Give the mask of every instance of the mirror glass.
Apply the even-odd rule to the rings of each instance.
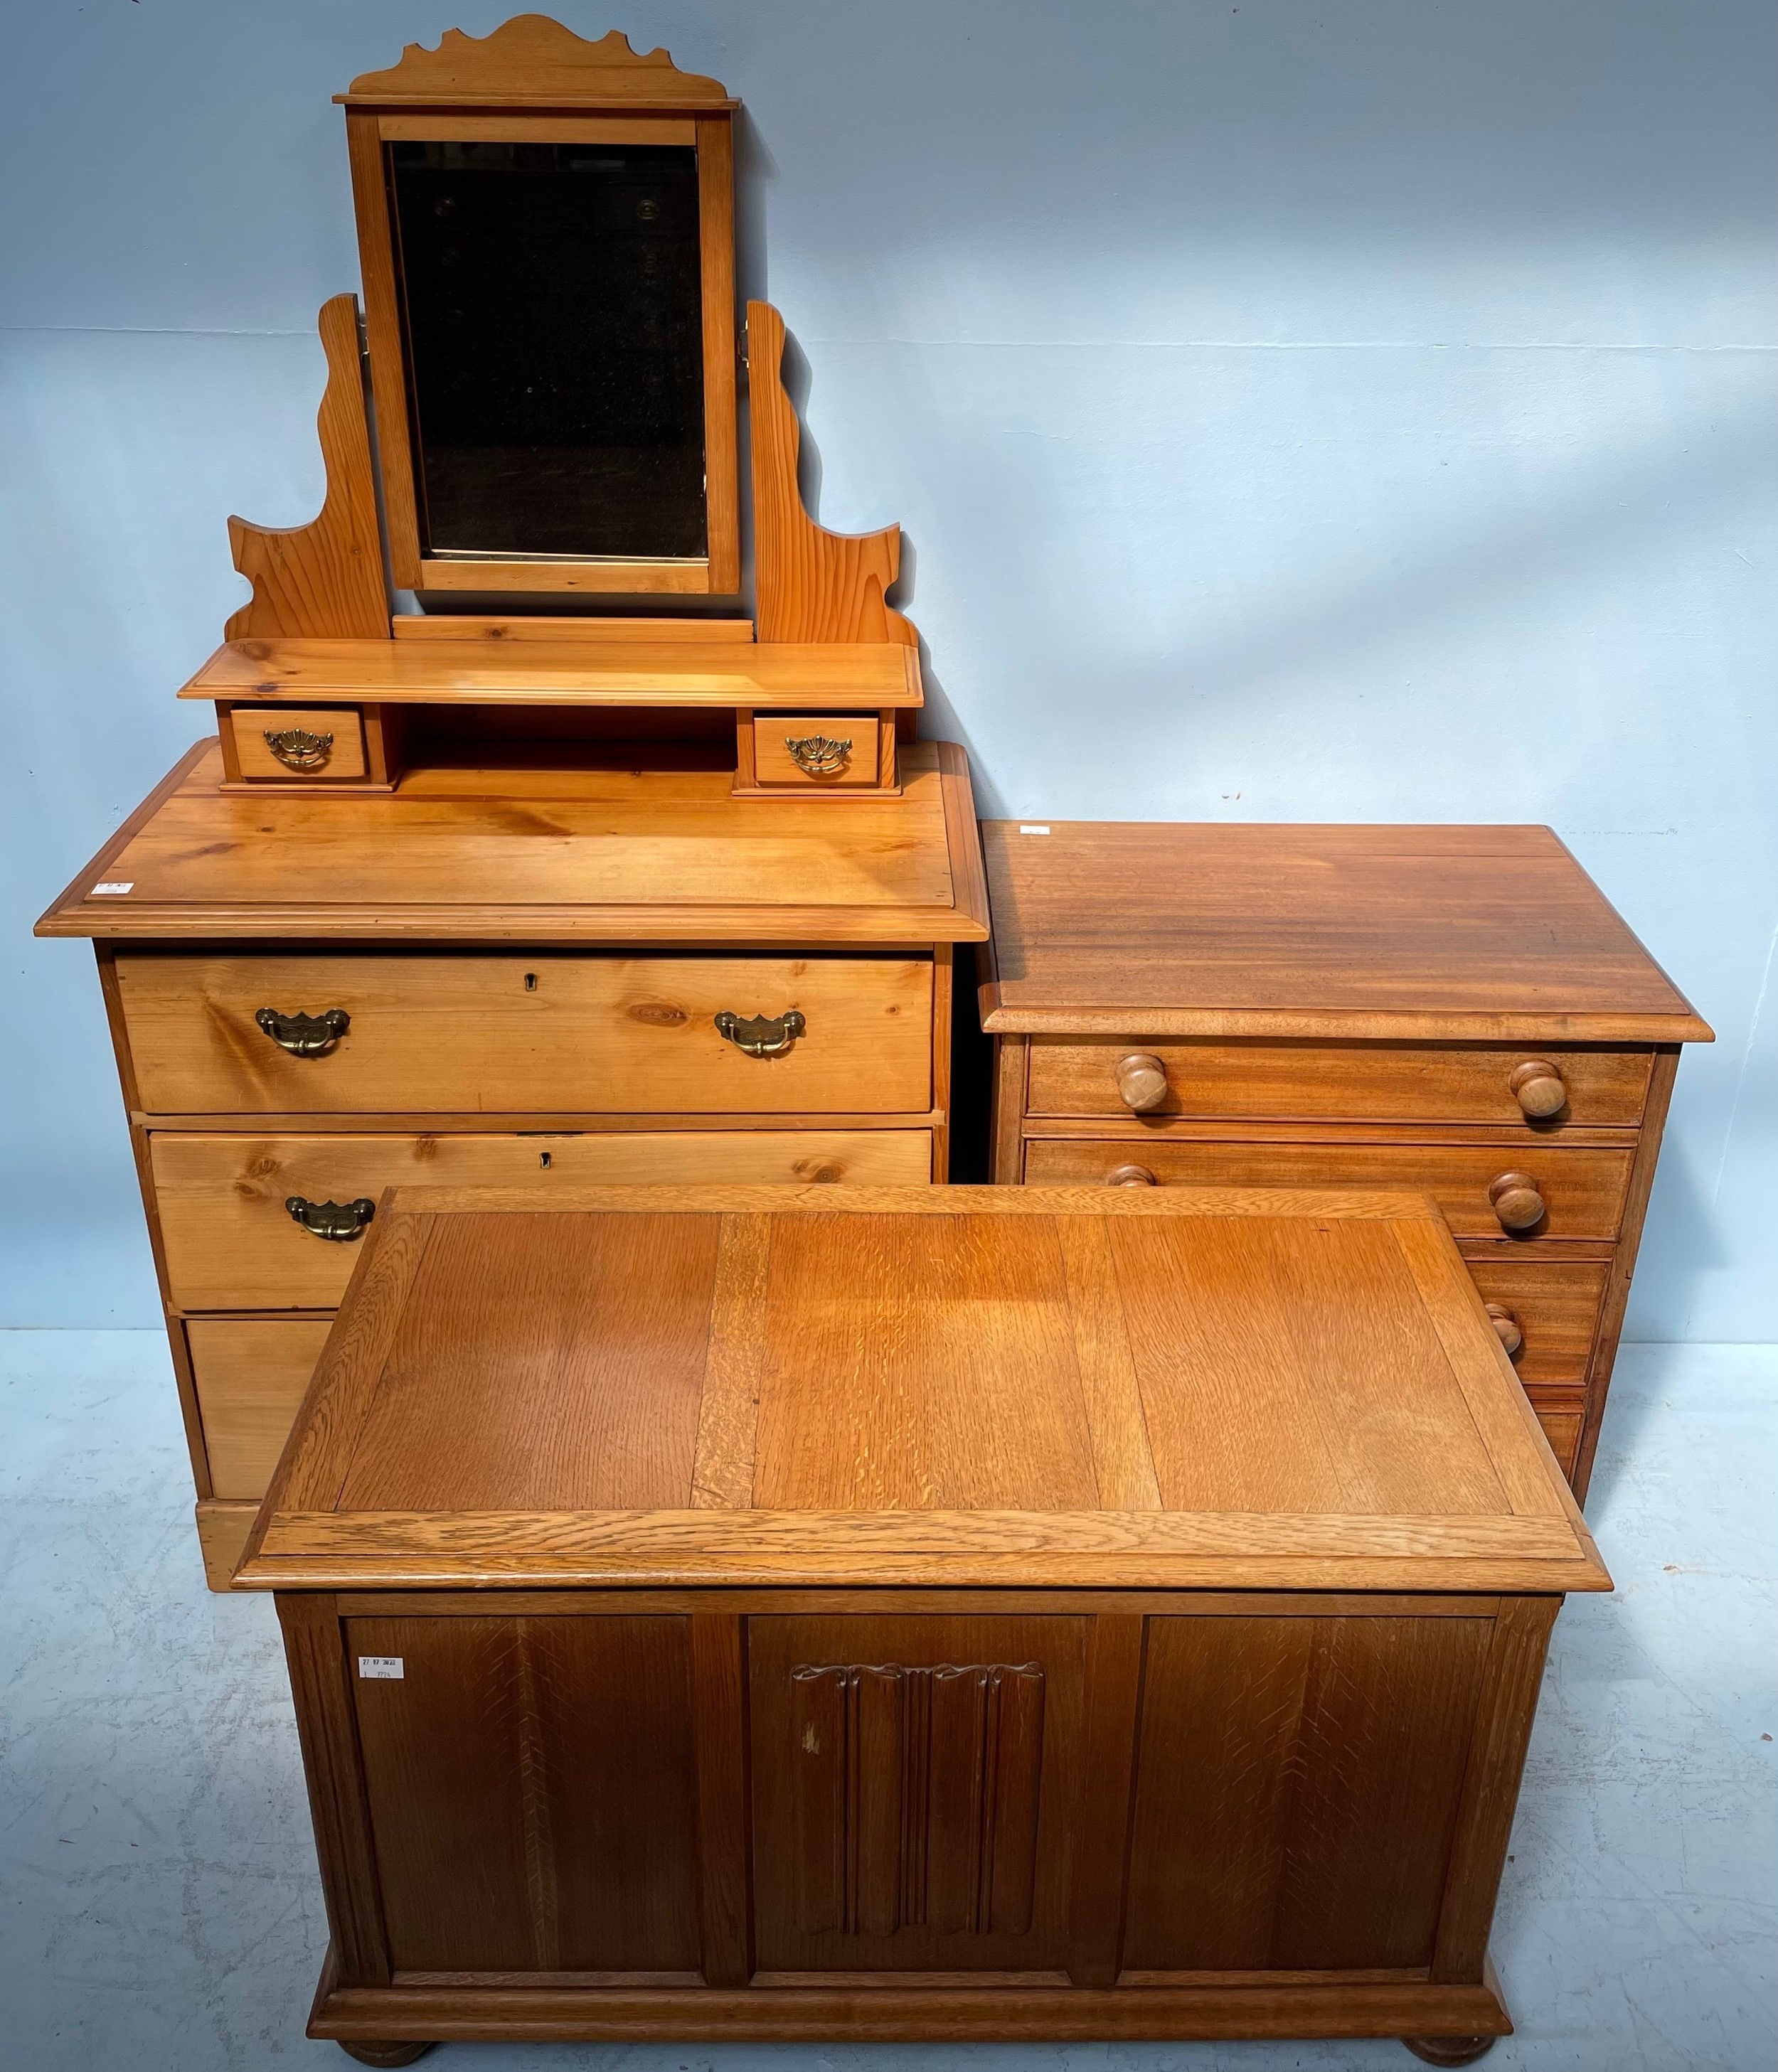
[[[429,141],[388,146],[422,549],[426,554],[698,558],[707,553],[698,156],[694,146]]]

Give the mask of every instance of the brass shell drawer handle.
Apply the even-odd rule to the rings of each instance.
[[[365,1197],[343,1204],[331,1201],[314,1202],[300,1195],[293,1195],[286,1199],[286,1209],[298,1226],[315,1236],[332,1242],[348,1243],[358,1240],[375,1215],[376,1202]]]
[[[1160,1107],[1166,1100],[1169,1088],[1165,1061],[1150,1053],[1134,1053],[1123,1058],[1113,1069],[1119,1096],[1125,1105],[1136,1113],[1149,1112]]]
[[[1524,1345],[1524,1336],[1521,1326],[1514,1314],[1503,1305],[1488,1301],[1484,1307],[1504,1350],[1509,1358],[1516,1358]]]
[[[818,734],[801,738],[785,736],[785,746],[796,766],[809,776],[829,776],[840,774],[849,762],[853,745],[851,738],[838,739]]]
[[[315,733],[299,727],[283,730],[263,730],[263,738],[270,752],[278,761],[293,771],[310,772],[323,768],[331,758],[335,738],[332,733]]]
[[[327,1055],[348,1031],[351,1018],[347,1011],[335,1006],[315,1017],[304,1013],[286,1014],[268,1006],[257,1010],[254,1018],[257,1026],[279,1047],[294,1057],[312,1058]]]
[[[1488,1197],[1500,1223],[1506,1230],[1516,1231],[1531,1229],[1545,1218],[1547,1206],[1533,1178],[1519,1172],[1500,1174],[1488,1185]]]
[[[806,1030],[806,1019],[800,1010],[790,1009],[778,1017],[742,1018],[728,1010],[718,1013],[713,1019],[718,1034],[751,1058],[766,1059],[784,1054]]]
[[[1509,1075],[1508,1084],[1524,1115],[1529,1120],[1544,1120],[1558,1114],[1567,1104],[1568,1092],[1558,1067],[1543,1059],[1533,1059],[1520,1063]]]

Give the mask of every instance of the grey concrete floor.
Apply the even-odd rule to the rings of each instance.
[[[191,1531],[187,1472],[163,1342],[150,1333],[12,1333],[0,1346],[0,2062],[37,2071],[110,2065],[138,2072],[225,2072],[279,2065],[346,2066],[335,2046],[305,2041],[302,2027],[326,1942],[293,1724],[270,1604],[205,1593]],[[1558,1625],[1497,1922],[1493,1951],[1519,2030],[1485,2061],[1492,2071],[1768,2072],[1778,2066],[1778,1348],[1628,1346],[1621,1356],[1589,1511],[1617,1593],[1570,1601]],[[954,2072],[1240,2072],[1412,2067],[1393,2043],[1069,2046],[450,2046],[426,2062],[442,2072],[618,2066],[662,2072],[814,2072],[820,2067]]]

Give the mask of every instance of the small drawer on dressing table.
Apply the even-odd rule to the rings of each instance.
[[[811,796],[828,793],[857,797],[860,793],[895,794],[899,790],[894,713],[854,712],[821,714],[741,712],[738,716],[735,793],[741,796]]]
[[[300,709],[281,705],[234,706],[222,715],[225,767],[231,781],[291,783],[363,781],[368,773],[363,715],[354,707]]]

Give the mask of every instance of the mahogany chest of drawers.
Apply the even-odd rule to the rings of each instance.
[[[983,1026],[997,1039],[993,1174],[1002,1183],[1391,1186],[1426,1190],[1438,1201],[1553,1448],[1578,1493],[1586,1490],[1681,1045],[1711,1034],[1551,832],[1536,827],[1288,826],[989,822],[983,828],[994,936],[980,997]]]
[[[1397,2036],[1434,2063],[1466,2062],[1510,2026],[1485,1951],[1547,1639],[1563,1593],[1611,1585],[1434,1206],[1425,1196],[1325,1190],[836,1188],[402,1189],[385,1198],[245,1553],[241,1582],[278,1592],[333,1940],[308,2031],[385,2065],[441,2038],[972,2039]]]
[[[94,937],[179,1378],[209,1582],[225,1586],[383,1190],[396,1182],[556,1190],[590,1182],[701,1181],[916,1183],[947,1177],[953,943],[986,935],[986,906],[966,764],[947,744],[906,744],[899,797],[799,802],[735,799],[726,770],[415,769],[393,796],[317,797],[224,789],[215,743],[195,749],[43,918],[39,932]]]

